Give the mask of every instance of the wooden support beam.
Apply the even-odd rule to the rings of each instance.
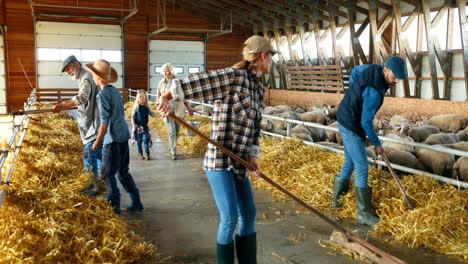
[[[274,64],[272,62],[272,65],[270,67],[269,79],[270,89],[277,89],[276,85],[275,74],[274,68],[275,68]],[[265,38],[271,42],[270,38],[267,31],[264,31],[263,34]]]
[[[433,38],[431,34],[431,24],[430,9],[429,0],[422,0],[422,6],[424,17],[424,23],[426,31],[426,37],[429,55],[429,62],[431,79],[433,95],[433,99],[440,99],[439,92],[439,88],[437,78],[437,71],[434,45],[433,44]]]
[[[370,0],[368,1],[369,5],[369,19],[371,28],[370,33],[370,37],[371,43],[369,53],[369,61],[374,64],[379,64],[380,60],[379,55],[378,31],[377,20],[378,20],[377,13],[377,0]]]
[[[338,64],[338,62],[337,55],[338,55],[336,43],[336,28],[335,19],[337,8],[337,7],[331,0],[328,4],[329,12],[329,24],[330,32],[332,39],[332,49],[331,64]]]
[[[322,62],[321,57],[323,57],[322,51],[320,48],[320,34],[319,27],[318,23],[316,19],[313,19],[313,32],[314,30],[316,44],[317,54],[318,65],[323,65],[326,63]],[[318,14],[318,10],[314,10],[314,16],[317,12]]]
[[[396,32],[395,31],[396,40],[398,41],[398,45],[400,54],[405,55],[403,54],[409,55],[401,38],[402,29],[401,16],[400,5],[400,1],[398,0],[392,0],[392,4],[394,12],[394,17]],[[409,81],[407,80],[403,80],[404,94],[405,97],[409,97],[410,95]]]
[[[300,42],[301,40],[301,46],[303,54],[303,61],[304,65],[310,65],[309,60],[311,60],[311,56],[312,55],[308,54],[306,47],[305,36],[304,23],[303,21],[299,21],[298,23]]]
[[[356,8],[356,4],[355,1],[347,1],[348,15],[348,22],[350,29],[350,41],[352,49],[352,54],[354,65],[355,66],[360,65],[359,55],[358,52],[357,45],[359,44],[359,40],[356,36],[355,28],[356,16],[355,12]]]
[[[464,0],[457,0],[457,4],[459,12],[459,17],[460,29],[462,38],[463,56],[464,75],[465,79],[465,85],[467,99],[465,100],[468,101],[468,22],[466,17],[465,2]]]

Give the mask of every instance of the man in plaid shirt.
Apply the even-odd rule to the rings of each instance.
[[[183,100],[188,99],[214,102],[211,130],[211,139],[222,145],[249,162],[256,170],[249,172],[257,178],[261,172],[256,158],[260,155],[259,141],[261,114],[264,90],[258,77],[265,73],[269,73],[273,55],[277,53],[273,48],[268,40],[259,36],[252,36],[243,43],[243,60],[231,67],[218,70],[193,74],[187,78],[181,78],[179,86],[174,86],[171,90],[160,96],[158,110],[162,117],[166,117],[170,111],[169,99]],[[205,157],[204,166],[221,218],[217,240],[217,263],[234,263],[234,247],[233,236],[240,213],[239,233],[235,237],[237,257],[239,263],[256,263],[256,243],[255,220],[256,210],[250,181],[246,176],[247,172],[246,168],[230,158],[210,143]]]

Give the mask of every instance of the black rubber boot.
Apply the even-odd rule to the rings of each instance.
[[[217,264],[234,264],[234,244],[232,241],[230,244],[222,245],[218,243],[217,246]]]
[[[338,208],[342,206],[342,203],[340,199],[349,191],[349,187],[350,181],[349,179],[342,179],[338,176],[336,176],[334,181],[333,200],[332,207],[334,208]]]
[[[131,199],[131,204],[127,206],[127,211],[143,211],[144,209],[144,207],[141,201],[141,200],[139,192],[138,190],[136,193],[129,193],[129,195]]]
[[[356,201],[358,210],[358,214],[357,221],[358,219],[358,224],[363,224],[367,225],[372,226],[378,223],[380,219],[372,214],[371,211],[372,189],[368,187],[369,188],[357,188],[356,186],[355,191]]]
[[[257,262],[257,250],[256,233],[253,233],[253,234],[245,236],[240,236],[236,235],[235,238],[236,247],[236,251],[238,262],[240,264],[256,264]]]

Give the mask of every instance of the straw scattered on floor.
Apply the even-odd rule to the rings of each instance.
[[[468,202],[468,192],[447,184],[441,184],[430,178],[420,175],[403,177],[402,182],[410,197],[416,202],[416,210],[409,211],[393,179],[389,173],[371,167],[369,179],[369,184],[373,189],[373,205],[382,221],[374,228],[376,234],[393,242],[397,242],[412,247],[426,247],[451,256],[456,256],[468,262],[468,216],[467,212]],[[270,138],[265,138],[261,140],[262,155],[259,161],[263,172],[277,182],[316,208],[332,216],[356,218],[357,212],[353,186],[350,187],[350,192],[343,198],[345,206],[335,211],[330,211],[333,191],[333,179],[338,174],[343,162],[343,155],[324,151],[304,144],[297,139],[281,140]],[[262,180],[252,180],[255,188],[271,190],[273,195],[283,201],[287,197]]]
[[[88,183],[89,175],[83,172],[82,159],[82,144],[79,136],[76,122],[65,114],[41,114],[34,117],[40,121],[32,120],[13,176],[11,185],[2,187],[7,190],[6,200],[0,212],[0,263],[138,263],[155,260],[155,247],[134,233],[125,219],[115,215],[107,202],[102,198],[91,198],[80,194]]]

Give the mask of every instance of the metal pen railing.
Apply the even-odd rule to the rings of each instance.
[[[1,152],[0,161],[0,185],[9,185],[16,165],[17,160],[21,151],[22,145],[28,129],[30,120],[30,115],[23,115],[18,123],[15,122],[15,116],[11,117],[13,118],[12,122],[14,127],[6,148]],[[36,101],[36,89],[33,89],[24,107],[24,111],[32,110]],[[5,163],[9,155],[14,149],[12,162],[8,170],[8,174],[3,181],[2,172],[5,167]],[[0,210],[2,206],[7,192],[5,188],[0,191]],[[21,133],[18,141],[16,141],[19,132]]]
[[[400,140],[383,136],[379,136],[379,139],[384,142],[390,142],[419,148],[423,148],[431,150],[455,155],[463,157],[468,157],[468,152],[437,145],[430,145],[422,143]],[[454,185],[460,188],[468,188],[468,183],[419,170],[392,163],[390,163],[393,168],[405,172],[413,174],[424,175],[442,182]],[[272,119],[283,121],[289,124],[299,124],[310,127],[314,127],[339,132],[337,128],[327,126],[316,123],[302,121],[278,117],[272,115],[262,114],[262,117]],[[327,150],[342,154],[344,155],[344,151],[340,149],[308,141],[303,141],[305,144]],[[287,126],[287,136],[261,130],[261,133],[267,135],[282,138],[291,138],[289,132],[290,125]],[[213,107],[213,105],[196,101],[186,100],[190,103],[209,107]],[[384,161],[369,159],[371,163],[383,166],[387,166]],[[135,91],[129,89],[129,98],[135,98],[135,96],[131,96],[130,91]],[[148,96],[153,96],[157,99],[157,95],[148,93]]]

